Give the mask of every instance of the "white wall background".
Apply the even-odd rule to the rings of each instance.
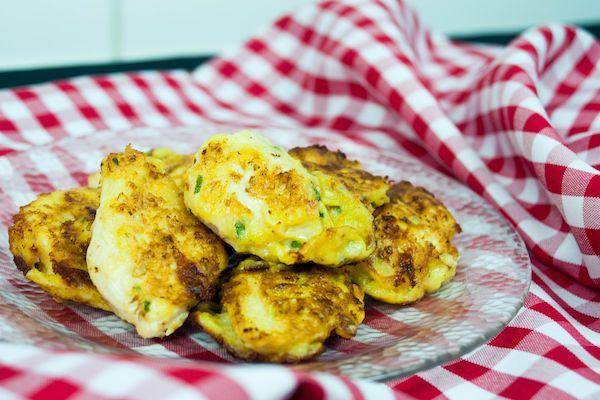
[[[208,54],[216,53],[232,47],[241,40],[267,24],[278,15],[314,0],[0,0],[0,70],[8,70],[51,66],[134,60],[174,56]],[[600,21],[600,0],[406,0],[420,11],[423,21],[434,30],[454,34],[512,31],[549,21],[578,23]]]

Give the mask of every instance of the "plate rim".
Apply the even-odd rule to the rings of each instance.
[[[454,177],[443,173],[422,162],[418,158],[401,148],[397,152],[379,147],[373,148],[346,137],[342,134],[335,132],[327,132],[340,140],[347,141],[351,146],[355,146],[377,157],[382,156],[393,160],[403,156],[408,157],[401,162],[409,162],[425,170],[439,179],[449,180],[467,190],[470,196],[487,205],[489,210],[508,227],[527,257],[526,269],[527,277],[526,289],[521,293],[512,315],[505,322],[501,322],[488,329],[486,333],[466,345],[459,346],[455,351],[448,351],[433,359],[416,365],[401,372],[397,369],[386,373],[374,374],[366,378],[357,378],[384,382],[409,376],[442,365],[459,358],[475,350],[495,337],[518,316],[530,291],[532,279],[532,267],[530,255],[523,239],[509,219],[505,217],[488,201],[465,184]],[[147,127],[143,126],[117,130],[106,129],[77,137],[68,137],[45,144],[28,148],[13,154],[5,155],[9,157],[13,157],[58,146],[64,146],[69,143],[101,137],[107,133],[115,135],[126,132],[132,134],[136,132],[145,130],[159,132],[162,136],[167,131],[178,130],[188,132],[192,130],[211,129],[210,136],[221,130],[226,131],[233,131],[243,129],[250,129],[258,132],[265,131],[287,131],[300,137],[303,131],[309,131],[309,129],[297,129],[282,127],[246,128],[229,124],[208,122],[200,125],[184,125],[172,127]],[[323,145],[327,145],[324,138],[312,135],[312,139]],[[152,359],[157,358],[129,349],[140,357]],[[296,370],[297,364],[276,364]],[[242,362],[237,365],[261,365],[256,363],[248,363]],[[312,368],[312,372],[328,372]],[[194,361],[180,357],[180,361]],[[2,341],[8,343],[16,343],[15,341]],[[343,373],[337,375],[350,376]],[[301,371],[307,372],[307,368]]]

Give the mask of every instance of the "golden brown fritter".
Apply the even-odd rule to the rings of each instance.
[[[181,191],[172,178],[160,170],[145,154],[128,147],[123,153],[110,154],[102,162],[100,203],[92,229],[92,237],[87,254],[87,263],[91,279],[117,315],[134,325],[142,337],[158,337],[169,335],[185,321],[189,311],[198,301],[211,299],[214,294],[220,273],[226,266],[227,258],[223,243],[185,208]]]
[[[146,153],[150,161],[156,165],[161,171],[169,175],[180,188],[183,183],[187,169],[193,164],[193,155],[189,154],[180,154],[175,152],[169,148],[165,147],[152,149]],[[99,170],[98,171],[88,176],[88,187],[99,187],[101,175]]]
[[[214,312],[206,305],[192,315],[194,320],[208,333],[237,357],[247,360],[257,360],[273,362],[296,362],[314,357],[324,350],[324,341],[334,333],[345,338],[353,337],[364,317],[363,292],[340,270],[318,267],[293,267],[282,264],[273,264],[257,259],[249,259],[242,262],[234,271],[230,279],[222,288],[221,309],[219,313]]]
[[[179,154],[168,148],[164,147],[160,148],[156,148],[151,150],[147,153],[148,155],[161,170],[174,180],[178,187],[182,187],[185,180],[187,170],[193,163],[194,158],[193,154]]]
[[[454,235],[460,232],[460,228],[450,213],[441,202],[423,188],[414,186],[407,182],[402,182],[393,186],[388,193],[391,202],[375,210],[375,220],[376,250],[367,260],[346,267],[352,278],[369,295],[384,302],[398,304],[412,303],[427,294],[437,291],[441,285],[454,277],[458,260],[458,252],[452,242]]]
[[[91,227],[100,198],[100,190],[87,188],[61,190],[41,195],[34,201],[20,209],[13,219],[13,224],[9,229],[10,250],[13,254],[15,263],[28,279],[34,282],[56,299],[79,302],[108,311],[110,308],[91,282],[86,265],[86,252],[90,241]]]
[[[310,173],[284,150],[272,144],[259,134],[245,131],[230,135],[215,135],[201,147],[195,156],[194,165],[189,169],[185,186],[185,202],[191,211],[238,252],[254,254],[266,260],[288,264],[312,261],[321,265],[337,266],[369,257],[374,247],[372,220],[371,212],[336,178],[318,171]]]
[[[372,209],[376,208],[390,201],[386,193],[391,185],[387,177],[375,176],[364,170],[358,161],[349,160],[344,153],[340,151],[334,152],[321,145],[313,145],[306,147],[297,147],[290,150],[289,154],[300,161],[310,172],[319,171],[335,176],[339,180],[368,207]]]

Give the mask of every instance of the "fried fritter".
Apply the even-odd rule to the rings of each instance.
[[[90,240],[92,223],[99,203],[100,193],[98,189],[79,188],[70,190],[61,190],[41,195],[34,201],[20,209],[13,219],[13,224],[9,229],[9,237],[10,249],[13,254],[15,263],[28,279],[34,282],[57,300],[68,300],[82,303],[105,310],[110,310],[108,303],[104,300],[90,280],[86,264],[86,253]]]
[[[388,193],[391,202],[375,210],[375,220],[376,250],[368,259],[346,267],[352,278],[368,295],[387,303],[402,304],[415,302],[426,294],[435,292],[455,275],[459,254],[452,241],[455,234],[460,232],[460,227],[445,206],[431,194],[421,187],[416,187],[407,182],[402,182],[393,186]]]
[[[337,266],[369,257],[374,247],[372,220],[371,212],[335,177],[316,171],[312,174],[284,150],[271,144],[265,137],[248,131],[230,135],[216,135],[204,144],[196,154],[193,166],[189,169],[185,186],[185,202],[192,212],[239,252],[254,254],[266,260],[288,264],[312,261],[321,265]]]
[[[91,279],[117,315],[134,325],[141,337],[158,337],[169,335],[184,322],[190,309],[200,301],[210,299],[214,295],[220,272],[226,267],[227,257],[223,243],[185,208],[181,191],[172,178],[158,168],[145,154],[128,147],[124,153],[110,154],[102,161],[102,170],[100,203],[92,229],[92,236],[87,255],[87,263]]]
[[[293,267],[282,264],[269,263],[259,259],[249,259],[244,261],[235,269],[231,278],[222,288],[221,309],[219,313],[214,312],[206,305],[192,315],[193,319],[208,333],[237,357],[247,360],[257,360],[273,362],[296,362],[310,358],[324,351],[324,341],[334,333],[344,338],[349,338],[355,335],[358,327],[364,318],[364,294],[358,286],[353,284],[341,270],[321,267]]]
[[[390,188],[391,184],[387,177],[375,176],[364,170],[358,161],[349,160],[344,153],[340,151],[334,152],[321,145],[313,145],[306,147],[297,147],[290,150],[289,154],[300,161],[310,172],[320,171],[327,174],[335,176],[339,180],[368,207],[372,209],[376,208],[390,201],[386,193]]]
[[[153,163],[163,172],[169,175],[180,188],[183,183],[187,169],[193,164],[193,155],[189,154],[180,154],[175,152],[169,148],[165,147],[152,149],[146,153],[149,160]],[[98,171],[88,176],[88,186],[98,188],[100,184],[101,173]]]
[[[161,148],[156,148],[151,150],[147,153],[157,166],[172,179],[173,179],[178,187],[182,187],[185,181],[187,169],[193,164],[194,157],[193,154],[179,154],[168,148],[165,147]]]

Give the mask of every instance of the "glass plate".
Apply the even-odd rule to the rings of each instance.
[[[456,277],[438,292],[411,306],[395,306],[367,300],[366,317],[356,336],[349,340],[334,338],[327,342],[327,351],[314,360],[293,366],[296,370],[323,371],[359,378],[383,380],[410,374],[443,363],[467,353],[496,335],[518,312],[528,291],[531,273],[528,254],[522,241],[504,218],[469,189],[403,153],[381,152],[350,141],[346,138],[319,131],[291,131],[271,129],[262,131],[277,144],[286,147],[321,143],[344,152],[351,158],[359,160],[368,171],[398,180],[408,180],[433,192],[452,212],[464,231],[455,240],[461,255]],[[24,277],[15,267],[8,249],[7,228],[18,207],[31,201],[41,192],[84,185],[88,174],[98,169],[101,158],[110,151],[120,151],[129,143],[142,150],[166,145],[179,152],[193,152],[212,133],[230,131],[231,127],[211,125],[207,126],[160,129],[141,128],[124,132],[102,132],[92,135],[64,140],[0,159],[0,339],[54,348],[114,353],[133,352],[148,356],[235,363],[233,358],[207,335],[190,323],[166,339],[145,340],[136,335],[131,326],[111,314],[80,305],[57,303]]]

